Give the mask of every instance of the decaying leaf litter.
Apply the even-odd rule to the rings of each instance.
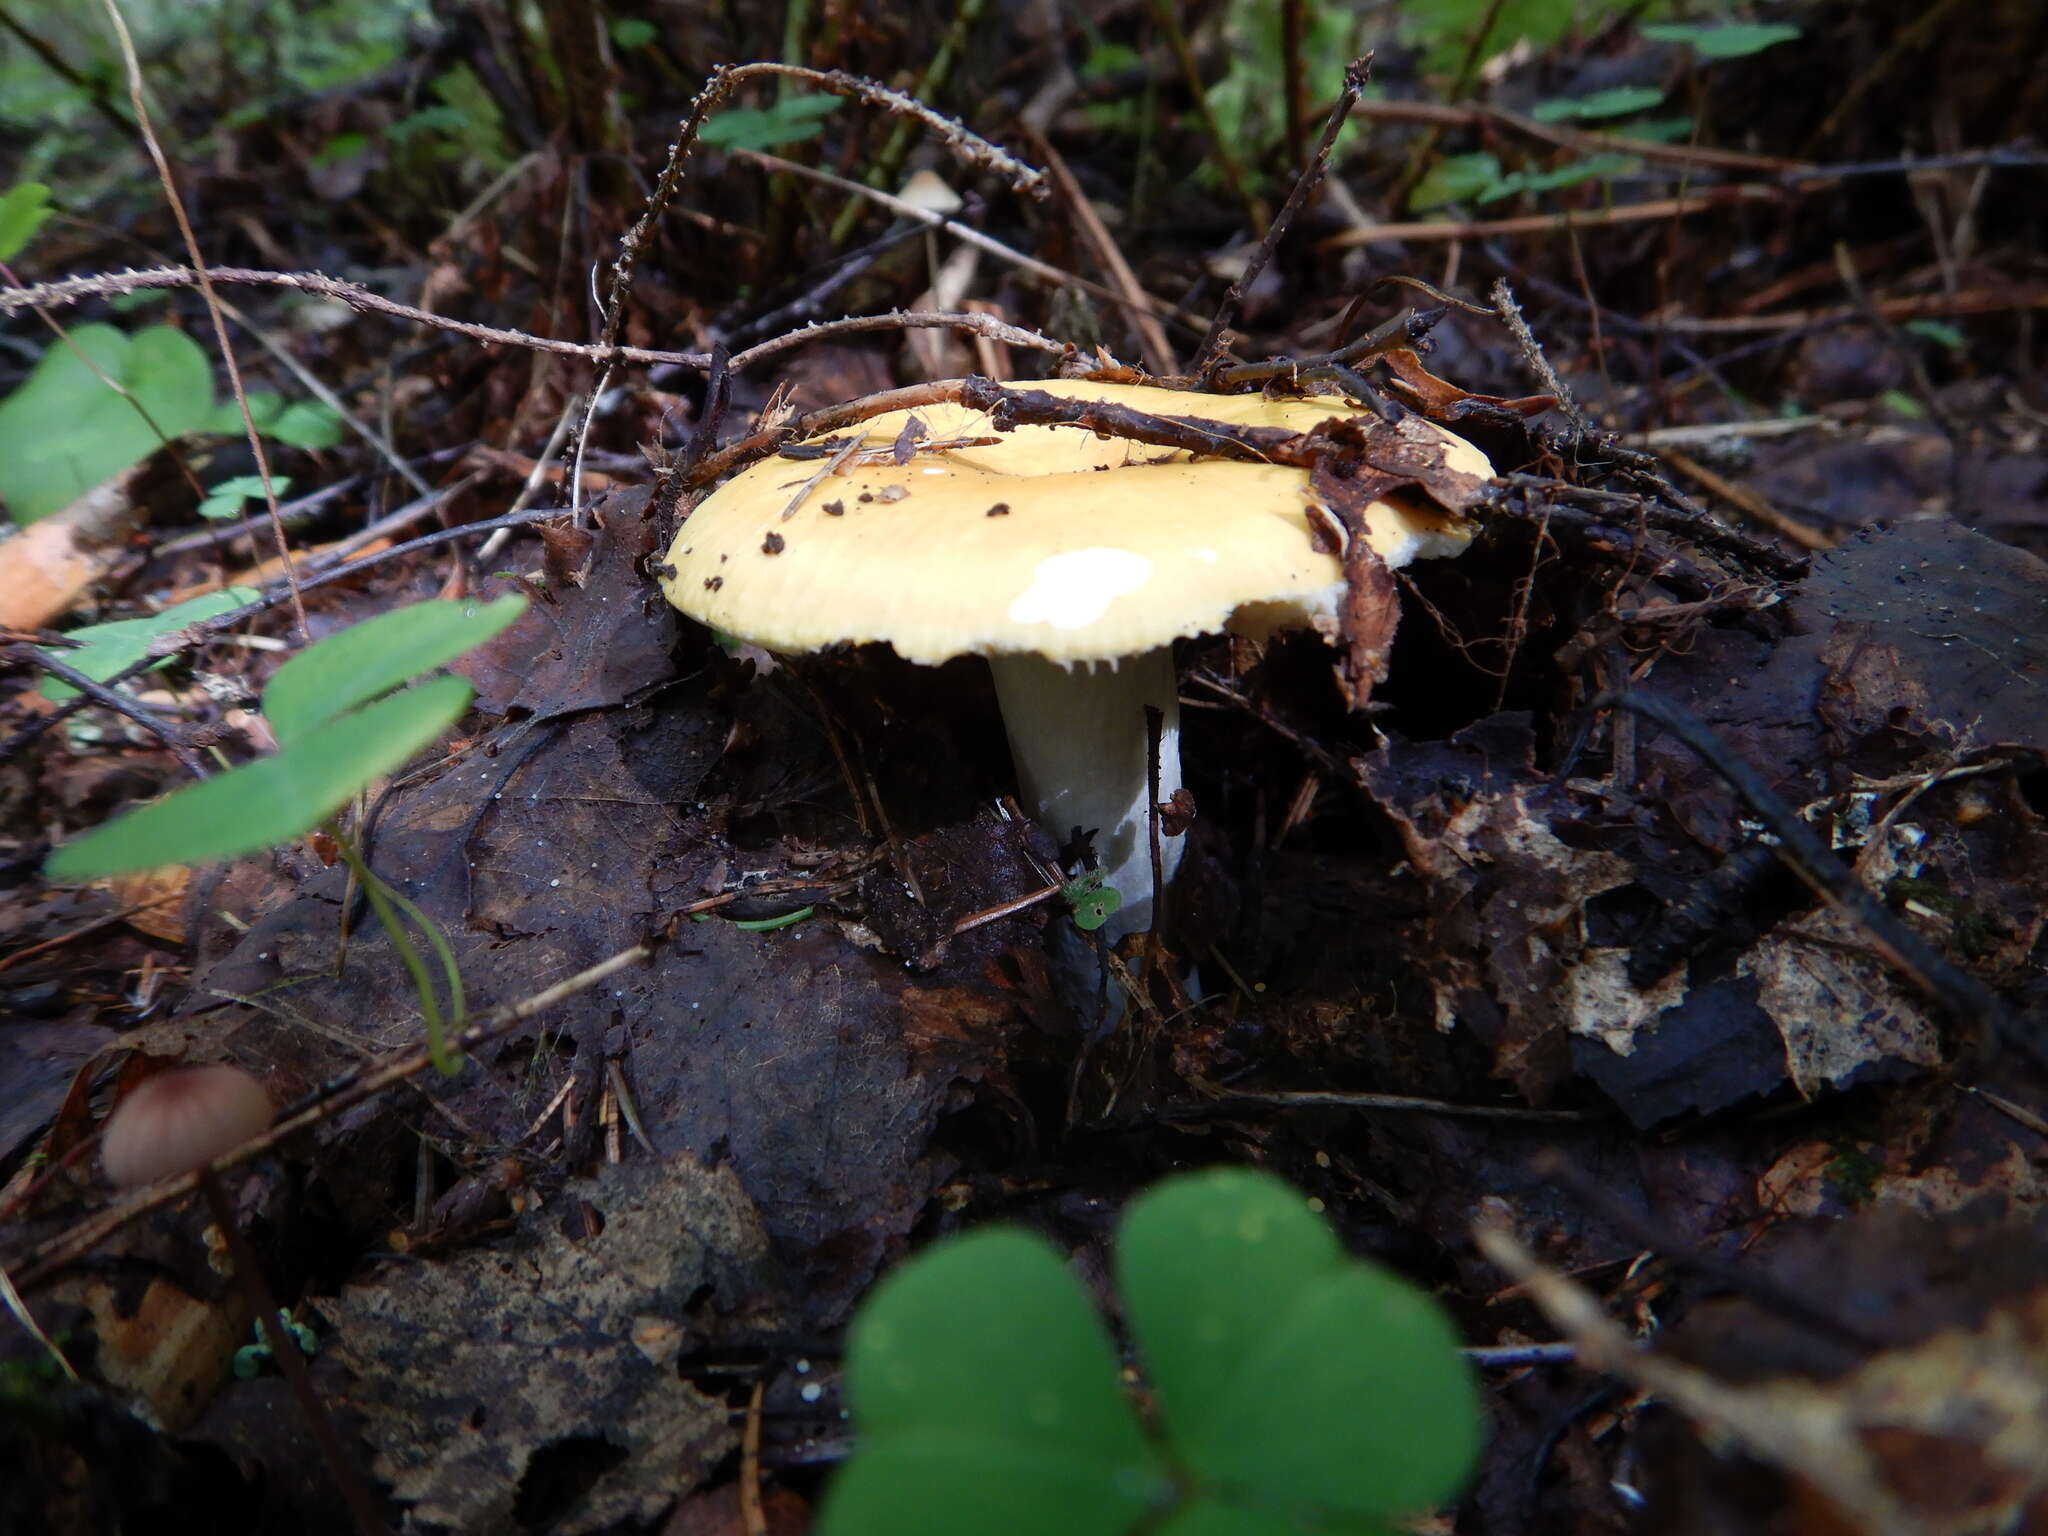
[[[506,1033],[462,1077],[349,1096],[237,1176],[276,1283],[326,1335],[315,1376],[403,1516],[457,1530],[731,1526],[734,1482],[810,1496],[844,1447],[832,1365],[838,1328],[877,1273],[932,1235],[1002,1216],[1040,1225],[1096,1274],[1114,1211],[1147,1180],[1183,1164],[1253,1160],[1294,1178],[1368,1251],[1439,1290],[1480,1346],[1567,1339],[1586,1361],[1496,1371],[1492,1452],[1458,1523],[1469,1529],[1724,1528],[1823,1502],[1866,1529],[2001,1529],[2039,1497],[2043,1458],[2019,1428],[2045,1374],[2037,1352],[2042,619],[2038,228],[2008,157],[2032,98],[2001,61],[1939,27],[1891,58],[1879,20],[1815,8],[1800,39],[1698,76],[1699,158],[1651,159],[1635,197],[1700,190],[1700,214],[1545,233],[1555,204],[1461,207],[1374,237],[1359,223],[1456,149],[1505,150],[1528,92],[1569,100],[1661,57],[1621,30],[1505,65],[1488,106],[1437,110],[1411,60],[1381,58],[1400,95],[1357,105],[1376,133],[1265,264],[1213,206],[1188,234],[1006,189],[992,164],[931,163],[981,201],[954,220],[1109,290],[991,275],[979,320],[801,335],[804,319],[945,305],[916,226],[835,263],[810,191],[700,154],[598,324],[582,329],[584,269],[639,213],[579,171],[613,128],[578,119],[469,219],[418,242],[411,295],[470,324],[674,350],[701,365],[619,363],[588,420],[589,362],[454,338],[355,321],[304,344],[315,372],[353,387],[424,491],[354,446],[290,466],[302,486],[359,473],[368,492],[292,538],[300,549],[434,515],[455,536],[305,590],[315,635],[437,592],[531,594],[528,619],[464,665],[479,691],[471,727],[364,807],[369,853],[453,938],[477,1012],[510,1007],[622,953],[631,962]],[[1043,956],[1065,906],[1043,892],[1051,840],[1001,805],[1009,769],[986,683],[970,662],[924,672],[870,651],[794,661],[725,649],[654,596],[661,537],[734,439],[919,378],[1044,371],[1023,330],[1081,344],[1068,366],[1197,347],[1222,294],[1203,257],[1235,242],[1240,363],[1324,357],[1430,290],[1373,285],[1395,272],[1489,308],[1505,277],[1530,330],[1450,306],[1368,379],[1476,441],[1501,469],[1465,557],[1397,574],[1370,609],[1394,630],[1354,633],[1351,712],[1317,639],[1182,646],[1194,810],[1172,941],[1202,997],[1153,990],[1106,1036],[1059,1008]],[[0,1261],[43,1328],[116,1393],[54,1388],[61,1427],[6,1430],[40,1474],[4,1494],[32,1529],[62,1483],[105,1511],[208,1495],[236,1528],[312,1528],[337,1518],[274,1377],[218,1387],[249,1323],[188,1202],[108,1230],[89,1137],[114,1088],[154,1058],[248,1064],[289,1098],[414,1050],[418,1009],[341,871],[305,847],[168,882],[51,891],[35,875],[48,844],[178,779],[165,741],[102,709],[57,724],[23,691],[5,724],[8,1229]],[[56,627],[158,607],[271,551],[184,541],[182,477],[159,456],[132,482],[96,588]],[[199,648],[204,695],[174,672],[129,685],[179,720],[178,746],[247,752],[268,649]],[[1944,986],[1777,852],[1802,823],[1970,987]],[[1131,168],[1051,108],[1028,120],[1052,163],[1113,204]],[[1880,113],[1918,95],[1943,103],[1941,164],[1905,176]],[[1844,121],[1796,91],[1834,45],[1866,61]],[[234,256],[237,185],[195,172],[201,239]],[[886,33],[813,58],[883,76],[916,45]],[[1745,790],[1656,720],[1681,709],[1755,777]],[[23,279],[105,268],[104,251],[68,230]],[[1711,161],[1739,119],[1798,176]],[[514,497],[546,513],[467,559]],[[255,126],[298,165],[306,118]],[[1803,409],[1737,432],[1746,395]],[[1114,295],[1175,294],[1143,331]],[[239,629],[297,644],[286,607]],[[85,1445],[122,1446],[119,1480],[81,1457]],[[24,1331],[6,1349],[25,1372],[47,1357]]]

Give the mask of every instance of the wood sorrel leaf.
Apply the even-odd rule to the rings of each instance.
[[[1059,1532],[1063,1536],[1118,1536],[1163,1507],[1172,1494],[1163,1466],[1145,1439],[1119,1382],[1118,1364],[1105,1329],[1077,1281],[1045,1242],[1017,1231],[996,1228],[943,1243],[889,1277],[865,1303],[852,1330],[846,1366],[849,1396],[862,1449],[832,1482],[818,1528],[819,1536],[954,1536],[962,1529]]]
[[[1246,1170],[1220,1170],[1169,1181],[1133,1204],[1117,1240],[1116,1269],[1142,1365],[1156,1390],[1168,1445],[1206,1495],[1310,1528],[1414,1512],[1453,1495],[1477,1458],[1481,1420],[1475,1388],[1447,1318],[1425,1295],[1385,1270],[1349,1258],[1300,1193],[1275,1177]]]
[[[505,629],[524,611],[526,599],[513,593],[483,605],[441,599],[419,603],[360,622],[323,640],[288,660],[272,677],[263,694],[263,711],[280,743],[287,746],[357,706],[459,656]]]
[[[465,680],[447,676],[391,696],[308,730],[284,751],[186,787],[128,813],[57,850],[45,868],[52,880],[75,880],[230,857],[272,846],[310,830],[376,777],[395,768],[450,727],[466,711],[473,691]]]

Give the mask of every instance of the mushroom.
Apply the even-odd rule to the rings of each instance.
[[[267,1129],[275,1109],[268,1093],[258,1079],[228,1064],[173,1069],[151,1077],[127,1094],[108,1121],[101,1143],[101,1162],[110,1181],[118,1187],[131,1188],[181,1174],[203,1170],[202,1183],[218,1183],[209,1166],[213,1160]]]
[[[110,1114],[101,1139],[101,1162],[111,1183],[129,1189],[186,1174],[194,1175],[214,1223],[223,1236],[234,1273],[301,1408],[362,1536],[376,1536],[386,1529],[368,1489],[315,1392],[295,1340],[286,1328],[214,1165],[217,1160],[270,1127],[275,1107],[263,1083],[238,1067],[218,1064],[161,1071],[127,1093]]]
[[[809,457],[764,459],[735,475],[691,512],[674,541],[661,585],[670,602],[702,623],[773,652],[800,653],[843,644],[885,642],[908,661],[936,665],[970,652],[989,660],[1024,800],[1057,840],[1088,829],[1105,881],[1122,903],[1104,931],[1111,941],[1151,924],[1150,809],[1181,785],[1173,639],[1228,630],[1255,635],[1308,626],[1334,638],[1345,588],[1342,558],[1312,532],[1310,474],[1299,467],[1187,455],[1074,427],[1021,425],[999,434],[977,410],[948,402],[874,416],[859,429],[872,453],[812,443]],[[1034,388],[1144,411],[1301,432],[1357,409],[1334,397],[1279,401],[1065,379]],[[1472,525],[1419,496],[1399,493],[1366,508],[1365,532],[1387,566],[1460,552],[1472,539]],[[1458,437],[1431,427],[1450,467],[1485,478],[1493,472],[1482,454]],[[1147,708],[1162,717],[1158,782],[1148,778]],[[910,452],[899,441],[914,413],[936,447]],[[1172,878],[1182,840],[1162,841],[1162,878]]]

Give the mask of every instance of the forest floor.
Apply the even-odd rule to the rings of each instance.
[[[1051,1237],[1111,1309],[1109,1248],[1124,1203],[1177,1169],[1252,1163],[1298,1185],[1343,1238],[1442,1302],[1481,1374],[1489,1442],[1463,1499],[1415,1528],[1477,1532],[2047,1529],[2048,733],[2047,12],[2018,0],[1763,5],[1736,21],[1700,7],[1503,4],[1349,10],[1309,2],[797,10],[790,35],[714,6],[473,3],[223,23],[134,8],[150,119],[213,283],[207,294],[141,138],[121,56],[84,8],[34,7],[0,44],[0,496],[18,524],[0,562],[0,1272],[11,1284],[0,1364],[1,1529],[227,1530],[350,1530],[282,1378],[227,1379],[251,1325],[186,1185],[117,1198],[92,1157],[109,1104],[169,1063],[237,1062],[292,1110],[230,1181],[275,1291],[320,1337],[312,1376],[398,1524],[454,1531],[799,1532],[849,1445],[837,1363],[847,1322],[880,1275],[938,1237],[1004,1219]],[[1231,363],[1325,358],[1381,327],[1358,386],[1463,434],[1493,461],[1467,551],[1400,571],[1376,678],[1312,635],[1190,638],[1176,648],[1191,819],[1162,951],[1131,939],[1119,1019],[1075,1017],[1048,961],[1059,853],[1023,815],[986,668],[912,666],[879,645],[780,658],[680,617],[654,584],[665,538],[749,434],[894,388],[975,374],[1021,386],[1062,371],[1216,384],[1203,348],[1220,317]],[[275,748],[257,695],[288,653],[404,604],[511,593],[526,616],[454,665],[476,691],[461,727],[351,809],[362,852],[447,938],[478,1036],[459,1076],[425,1070],[416,987],[321,835],[229,861],[72,884],[45,879],[50,850],[189,777]],[[261,593],[101,702],[52,700],[45,663],[81,625],[148,616],[232,586]],[[775,58],[831,73],[743,77],[680,163],[668,147],[716,61]],[[1309,200],[1281,214],[1357,55],[1372,73]],[[1525,1245],[1514,1276],[1474,1245],[1482,1222]]]

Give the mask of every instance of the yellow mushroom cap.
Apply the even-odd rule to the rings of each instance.
[[[876,416],[857,429],[870,447],[887,449],[914,413],[933,442],[992,437],[990,444],[913,453],[906,463],[852,464],[823,478],[785,518],[784,512],[826,461],[778,456],[755,464],[728,480],[690,514],[671,547],[663,590],[674,606],[714,628],[774,651],[801,652],[847,643],[886,642],[909,661],[934,665],[963,654],[1035,654],[1062,663],[1109,661],[1202,633],[1332,624],[1345,586],[1340,557],[1317,550],[1310,528],[1310,476],[1301,468],[1190,456],[1076,427],[1022,426],[997,434],[984,413],[944,403]],[[1357,411],[1339,398],[1271,400],[1071,380],[1030,385],[1057,395],[1103,401],[1147,412],[1301,431]],[[1472,525],[1417,494],[1371,504],[1365,517],[1373,544],[1389,565],[1460,552],[1472,539]],[[1484,478],[1493,471],[1477,448],[1442,432],[1449,465]]]
[[[267,1128],[275,1110],[267,1090],[254,1076],[230,1065],[210,1065],[163,1072],[130,1091],[109,1117],[101,1148],[102,1163],[110,1182],[126,1188],[198,1169]]]

